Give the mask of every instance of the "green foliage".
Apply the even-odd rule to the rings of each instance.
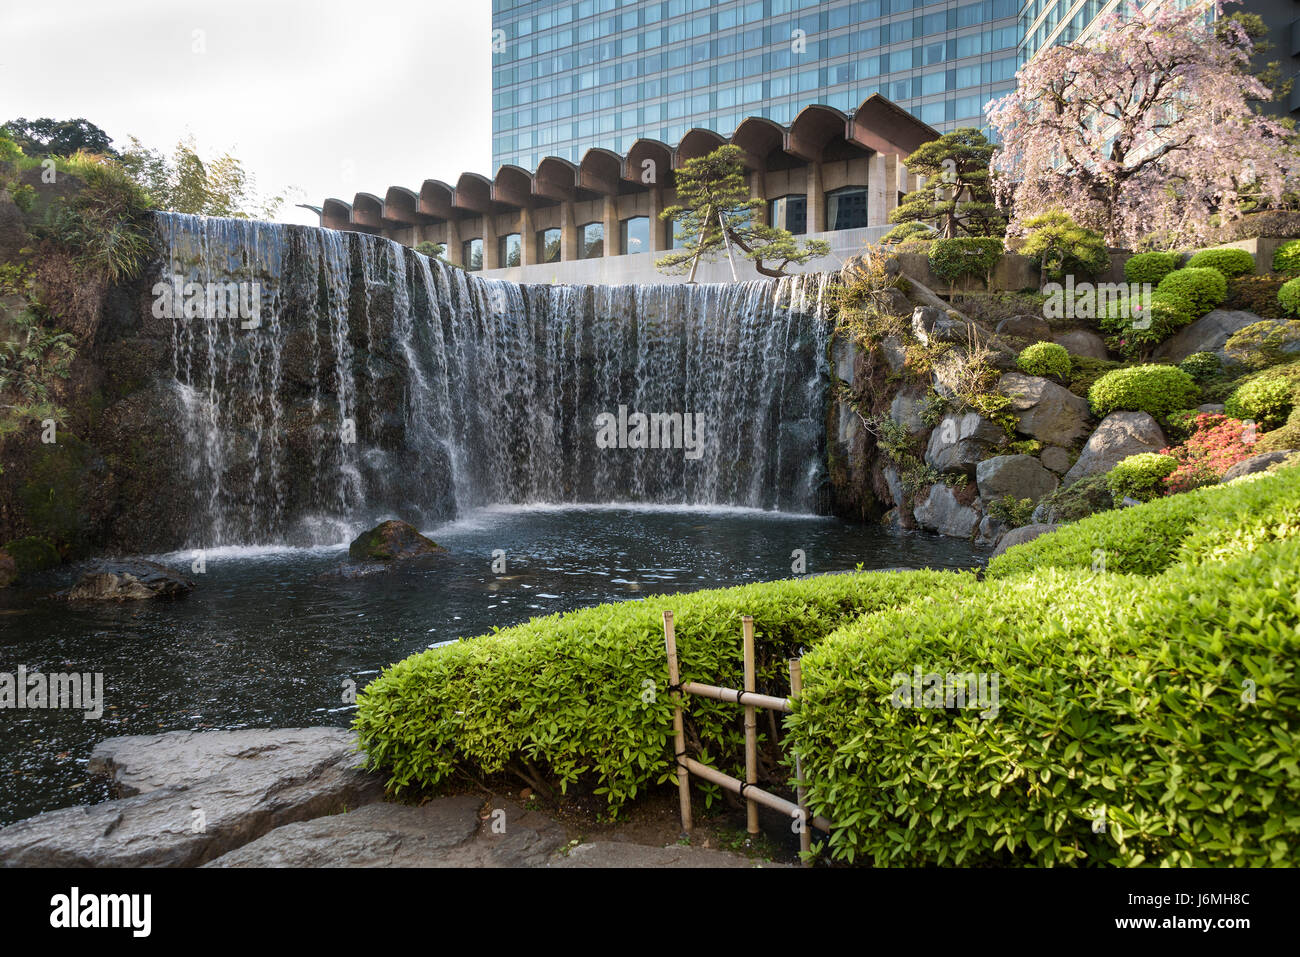
[[[1235,390],[1228,398],[1225,404],[1225,414],[1233,418],[1255,421],[1261,429],[1266,430],[1276,427],[1285,421],[1294,403],[1295,384],[1285,379],[1266,376],[1250,380]]]
[[[1220,358],[1213,352],[1197,352],[1188,356],[1180,362],[1178,367],[1199,382],[1219,373],[1221,366]]]
[[[1033,376],[1054,376],[1063,381],[1069,380],[1072,368],[1071,358],[1067,350],[1058,344],[1047,342],[1039,342],[1029,346],[1021,352],[1017,360],[1017,364],[1020,371]]]
[[[1177,269],[1165,276],[1157,287],[1157,294],[1165,294],[1186,302],[1195,317],[1200,317],[1223,303],[1227,294],[1227,280],[1217,269],[1197,268]]]
[[[851,262],[834,278],[830,295],[831,311],[837,332],[864,347],[869,348],[891,335],[904,336],[910,329],[909,316],[901,315],[894,304],[900,280],[898,273],[891,274],[887,267],[888,257],[869,249],[866,255]]]
[[[707,155],[689,160],[674,173],[677,204],[663,210],[660,215],[663,220],[674,223],[682,247],[657,260],[656,266],[667,273],[694,271],[697,264],[725,254],[728,241],[764,275],[775,277],[786,275],[786,268],[829,253],[829,244],[819,240],[796,241],[790,232],[755,222],[754,212],[763,206],[763,200],[751,198],[740,149],[727,143]]]
[[[18,575],[21,576],[54,567],[61,563],[61,557],[52,542],[42,537],[31,536],[10,541],[0,549],[10,555],[14,560]]]
[[[881,243],[890,245],[901,251],[915,251],[928,253],[928,241],[936,235],[936,230],[931,226],[925,223],[912,221],[898,224],[881,238]],[[923,247],[913,250],[912,246]]]
[[[241,161],[228,151],[206,161],[199,154],[192,138],[178,141],[170,159],[157,150],[145,147],[137,138],[131,136],[129,147],[121,154],[121,167],[148,194],[151,203],[162,209],[175,212],[224,217],[272,220],[286,200],[283,195],[260,196],[253,177],[244,167]]]
[[[1250,370],[1261,370],[1287,361],[1300,343],[1300,321],[1263,320],[1249,325],[1232,334],[1225,343],[1225,353],[1234,362]]]
[[[1300,276],[1300,240],[1292,240],[1279,246],[1274,255],[1272,262],[1272,272],[1290,276]]]
[[[1021,254],[1039,261],[1042,281],[1063,282],[1068,274],[1079,280],[1100,275],[1109,268],[1109,255],[1102,235],[1080,226],[1064,212],[1053,211],[1029,220],[1025,225],[1028,231],[1026,240],[1019,250]]]
[[[1179,265],[1179,258],[1176,254],[1161,252],[1148,252],[1134,255],[1124,263],[1124,276],[1129,283],[1145,283],[1155,286],[1169,273],[1177,269]]]
[[[1199,395],[1199,390],[1191,376],[1177,367],[1164,365],[1142,365],[1112,371],[1098,379],[1089,390],[1088,397],[1093,414],[1101,418],[1116,410],[1144,411],[1161,418],[1174,411],[1186,408],[1194,404]]]
[[[1117,505],[1127,496],[1140,501],[1150,501],[1163,493],[1163,479],[1177,469],[1178,461],[1172,456],[1155,453],[1140,453],[1126,458],[1115,465],[1107,475],[1107,484]]]
[[[1277,295],[1277,300],[1284,313],[1289,316],[1300,316],[1300,276],[1283,284],[1279,289]]]
[[[1006,217],[997,208],[991,188],[989,162],[995,148],[978,129],[960,128],[922,145],[904,161],[907,171],[925,178],[924,186],[905,195],[890,216],[890,222],[900,224],[883,238],[884,243],[897,243],[916,238],[954,239],[964,235],[974,237],[1002,237],[1006,228]]]
[[[1254,257],[1250,253],[1242,249],[1229,247],[1200,250],[1191,256],[1186,265],[1190,268],[1209,268],[1217,270],[1227,279],[1233,278],[1253,273],[1255,269]]]
[[[1045,505],[1049,521],[1060,523],[1074,522],[1093,514],[1109,510],[1115,506],[1104,474],[1094,474],[1078,480],[1067,486],[1059,487],[1039,504]]]
[[[664,649],[662,611],[673,610],[683,679],[739,688],[742,678],[741,615],[754,616],[759,691],[785,695],[788,683],[787,659],[852,618],[920,596],[957,591],[974,583],[971,575],[933,572],[846,574],[649,598],[544,617],[488,635],[420,653],[388,668],[360,694],[354,724],[369,767],[389,771],[388,785],[396,794],[439,785],[459,769],[486,775],[527,766],[564,788],[585,781],[615,810],[656,784],[674,779],[671,749],[672,709]],[[744,739],[741,712],[732,705],[695,698],[690,701],[686,724],[689,738],[706,744],[712,765],[734,774],[743,765]]]
[[[991,561],[985,575],[998,581],[1041,569],[1088,570],[1103,563],[1107,572],[1155,576],[1178,562],[1198,563],[1221,555],[1227,546],[1246,548],[1248,544],[1294,536],[1300,525],[1300,469],[1290,469],[1224,485],[1212,485],[1182,494],[1159,498],[1140,506],[1096,514],[1008,551]]]
[[[1285,314],[1278,301],[1278,293],[1286,281],[1280,277],[1265,275],[1247,275],[1228,280],[1228,295],[1224,305],[1225,309],[1252,312],[1264,318],[1283,318]]]
[[[12,317],[9,337],[0,342],[0,437],[16,432],[32,423],[50,419],[60,423],[66,421],[66,411],[53,403],[51,392],[56,380],[67,378],[76,353],[72,334],[47,328],[31,310],[25,310]]]
[[[1297,726],[1296,671],[1300,543],[1292,540],[1234,552],[1228,560],[1147,578],[1038,567],[1019,576],[864,616],[818,642],[803,658],[804,690],[789,721],[812,809],[836,820],[828,849],[834,858],[883,866],[991,865],[1233,866],[1290,864],[1294,854],[1292,831],[1300,806],[1294,785],[1300,730]],[[996,715],[980,708],[898,707],[898,688],[919,669],[922,674],[998,676],[1000,694]],[[1171,499],[1088,520],[1129,517]],[[1009,556],[1067,531],[1009,550]],[[1258,698],[1242,700],[1247,678]]]
[[[1095,381],[1112,370],[1126,367],[1125,363],[1118,361],[1084,356],[1072,355],[1069,382],[1070,392],[1086,398],[1089,390]]]
[[[83,118],[72,120],[60,121],[49,118],[30,120],[19,118],[0,125],[0,132],[17,145],[29,157],[59,156],[66,157],[81,152],[112,157],[116,155],[110,137],[99,127]]]
[[[4,127],[0,127],[0,163],[15,163],[24,156],[23,151],[17,142],[10,136],[6,132]]]
[[[1036,506],[1032,498],[1016,499],[1012,494],[1008,494],[988,502],[986,506],[986,512],[989,517],[1012,528],[1017,528],[1029,524]]]
[[[1003,254],[1004,248],[1002,239],[966,237],[949,239],[938,239],[931,243],[928,256],[929,265],[936,276],[952,284],[966,277],[987,279]]]

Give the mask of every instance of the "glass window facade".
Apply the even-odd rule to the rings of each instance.
[[[602,222],[592,222],[581,226],[579,231],[580,239],[580,259],[598,258],[604,255],[604,227]]]
[[[769,205],[769,224],[776,228],[783,228],[796,235],[806,233],[806,196],[802,194],[781,197],[772,201]]]
[[[826,194],[826,226],[828,230],[840,230],[864,227],[868,225],[867,208],[867,188],[863,186],[850,186],[831,191]]]
[[[493,0],[493,164],[512,163],[532,171],[543,156],[556,155],[576,163],[593,146],[624,153],[638,137],[654,138],[674,146],[691,127],[710,128],[728,137],[743,118],[756,114],[787,125],[804,106],[821,102],[849,112],[874,92],[886,96],[943,132],[964,125],[984,126],[982,105],[1013,88],[1022,35],[1020,0],[698,0]]]
[[[634,217],[621,221],[621,243],[619,252],[624,255],[638,254],[650,251],[650,221],[648,217]]]
[[[470,271],[477,271],[483,269],[483,242],[481,238],[475,238],[462,242],[462,248],[463,262],[466,269]]]
[[[558,227],[539,231],[537,235],[537,262],[542,263],[561,262],[562,241],[561,236],[561,231]]]
[[[520,235],[516,233],[499,237],[498,244],[499,267],[512,267],[521,265],[522,244]]]

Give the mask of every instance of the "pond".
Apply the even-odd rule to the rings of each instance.
[[[105,737],[179,730],[349,724],[355,706],[343,702],[347,681],[362,687],[386,665],[439,642],[468,638],[536,616],[611,601],[791,577],[795,549],[804,551],[807,574],[902,567],[967,568],[983,564],[988,552],[964,541],[804,515],[734,508],[534,505],[487,507],[425,533],[450,550],[445,559],[349,580],[335,574],[346,560],[346,545],[314,548],[223,548],[208,551],[193,594],[177,602],[67,605],[44,597],[75,580],[76,570],[66,568],[0,592],[0,673],[103,673],[104,711],[100,720],[86,720],[80,710],[0,710],[0,825],[58,807],[99,802],[110,796],[105,784],[89,780],[85,768],[93,745]],[[183,571],[191,568],[191,552],[156,557]]]

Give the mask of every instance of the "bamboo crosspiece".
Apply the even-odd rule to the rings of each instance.
[[[677,651],[673,612],[664,610],[663,617],[670,686],[674,706],[673,719],[675,760],[683,829],[688,835],[693,827],[690,803],[689,776],[693,774],[744,798],[746,802],[748,834],[758,834],[758,804],[763,805],[790,817],[799,829],[801,850],[810,850],[809,824],[829,834],[833,823],[822,816],[809,817],[802,785],[796,788],[797,804],[757,787],[757,708],[788,713],[792,710],[791,700],[757,693],[753,622],[751,615],[742,617],[744,688],[740,690],[681,680]],[[746,766],[744,782],[688,757],[686,753],[683,707],[684,695],[693,695],[741,705],[744,709]],[[798,697],[803,687],[799,659],[789,659],[792,696]],[[796,755],[795,776],[802,782],[801,763]]]

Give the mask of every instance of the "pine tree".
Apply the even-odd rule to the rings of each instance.
[[[890,222],[899,224],[884,237],[885,242],[894,243],[913,238],[955,238],[960,236],[1001,237],[1005,232],[1007,219],[996,207],[990,184],[989,163],[995,148],[978,129],[962,127],[923,145],[903,161],[909,173],[925,176],[925,185],[905,195],[890,217]]]

